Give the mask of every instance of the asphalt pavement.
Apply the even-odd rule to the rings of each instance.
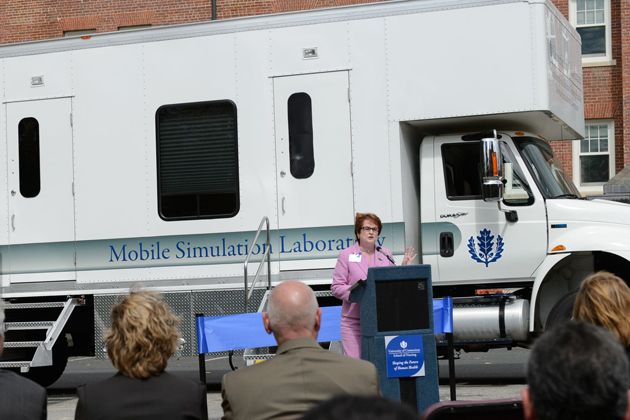
[[[525,383],[525,366],[530,350],[517,348],[512,350],[497,349],[484,353],[462,353],[455,362],[456,400],[477,400],[507,398],[518,398]],[[48,419],[52,420],[73,419],[76,405],[76,387],[81,384],[101,380],[113,375],[116,371],[109,361],[90,358],[71,358],[61,378],[48,388]],[[208,391],[209,420],[219,420],[222,414],[220,389],[222,376],[231,370],[227,357],[206,357],[206,380]],[[167,368],[169,372],[190,379],[200,379],[198,358],[181,358],[171,360]],[[449,383],[448,360],[439,360],[440,400],[447,401],[451,399]],[[242,358],[235,357],[234,365],[243,366]]]

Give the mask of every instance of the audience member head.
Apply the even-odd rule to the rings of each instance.
[[[382,223],[379,217],[374,214],[370,213],[356,213],[354,230],[355,232],[355,238],[358,242],[361,229],[363,226],[364,221],[368,220],[375,224],[378,228],[378,235],[380,235],[382,228]]]
[[[418,415],[409,407],[398,402],[387,399],[383,397],[369,397],[346,395],[341,395],[324,402],[316,406],[304,414],[301,420],[419,420]]]
[[[600,271],[586,278],[581,285],[577,295],[573,311],[573,318],[579,320],[602,326],[612,332],[625,348],[630,348],[630,311],[630,288],[622,279],[608,272]]]
[[[319,331],[321,320],[321,311],[311,287],[296,281],[285,281],[274,288],[269,297],[267,312],[263,312],[263,321],[266,331],[273,335],[279,345],[286,341],[294,338],[307,337],[316,339]]]
[[[160,374],[165,368],[169,358],[175,353],[180,335],[178,329],[179,319],[171,313],[166,303],[162,301],[157,293],[132,290],[129,296],[112,308],[112,326],[106,337],[106,346],[108,355],[113,364],[123,375],[133,378],[145,378]]]
[[[628,398],[630,382],[630,369],[628,359],[622,346],[612,334],[604,328],[580,321],[571,321],[545,333],[535,344],[530,355],[527,372],[528,387],[522,391],[524,416],[526,420],[606,420],[630,418],[628,407]]]

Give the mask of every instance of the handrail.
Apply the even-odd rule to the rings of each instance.
[[[270,257],[269,257],[271,248],[270,243],[270,226],[268,217],[264,216],[263,217],[251,246],[244,263],[244,298],[245,312],[248,313],[248,305],[254,290],[256,282],[257,282],[263,266],[264,266],[265,260],[267,261],[267,270],[268,284],[267,289],[271,291],[271,274]],[[265,244],[265,251],[254,278],[250,287],[248,287],[248,264],[258,238],[264,223],[266,226],[266,232],[267,238]]]

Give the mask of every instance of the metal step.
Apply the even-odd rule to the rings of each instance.
[[[35,321],[33,322],[9,322],[5,323],[5,331],[14,330],[24,330],[43,329],[47,329],[53,326],[56,323],[53,321]]]
[[[44,342],[42,341],[22,341],[18,342],[5,342],[4,344],[4,348],[26,348],[39,347],[39,346],[44,344]]]
[[[265,360],[271,359],[276,355],[274,354],[258,354],[254,355],[243,355],[243,359],[248,362],[248,361],[252,361]],[[247,363],[248,365],[251,363]]]
[[[3,306],[5,310],[18,309],[30,309],[53,308],[63,308],[67,302],[44,302],[22,303],[16,303],[4,302]]]
[[[330,290],[321,290],[317,291],[314,291],[316,298],[321,297],[332,297],[333,295],[332,291]]]
[[[10,321],[5,323],[5,330],[13,332],[5,337],[4,348],[8,350],[1,357],[5,360],[0,362],[0,367],[19,368],[22,372],[26,372],[32,367],[49,366],[52,362],[52,351],[58,337],[62,334],[63,330],[75,307],[84,304],[83,298],[69,298],[64,302],[55,301],[51,302],[4,302],[4,309]],[[59,313],[55,315],[56,320],[50,320],[54,312],[49,308],[60,308]],[[24,313],[13,312],[14,320],[9,316],[11,310],[29,310]],[[19,320],[21,315],[26,315],[25,320]],[[45,339],[41,339],[45,332]],[[33,360],[24,360],[29,358]]]
[[[0,362],[0,368],[23,368],[30,367],[31,363],[30,361],[12,361],[10,362]]]

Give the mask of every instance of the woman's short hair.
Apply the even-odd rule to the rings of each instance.
[[[374,214],[370,213],[357,213],[355,220],[355,237],[358,242],[359,238],[359,233],[363,225],[364,221],[368,220],[377,225],[378,229],[378,235],[380,235],[382,228],[382,224],[380,218]]]
[[[608,272],[600,271],[586,278],[581,285],[577,295],[573,310],[573,318],[579,320],[602,326],[612,332],[618,339],[624,347],[630,347],[630,324],[628,320],[630,316],[630,288],[622,279]]]
[[[133,378],[145,378],[160,374],[165,368],[169,358],[175,353],[180,335],[178,329],[179,319],[171,313],[166,303],[162,301],[157,293],[146,291],[132,291],[131,294],[121,302],[113,307],[111,312],[112,324],[106,338],[106,346],[108,355],[113,364],[123,375]]]

